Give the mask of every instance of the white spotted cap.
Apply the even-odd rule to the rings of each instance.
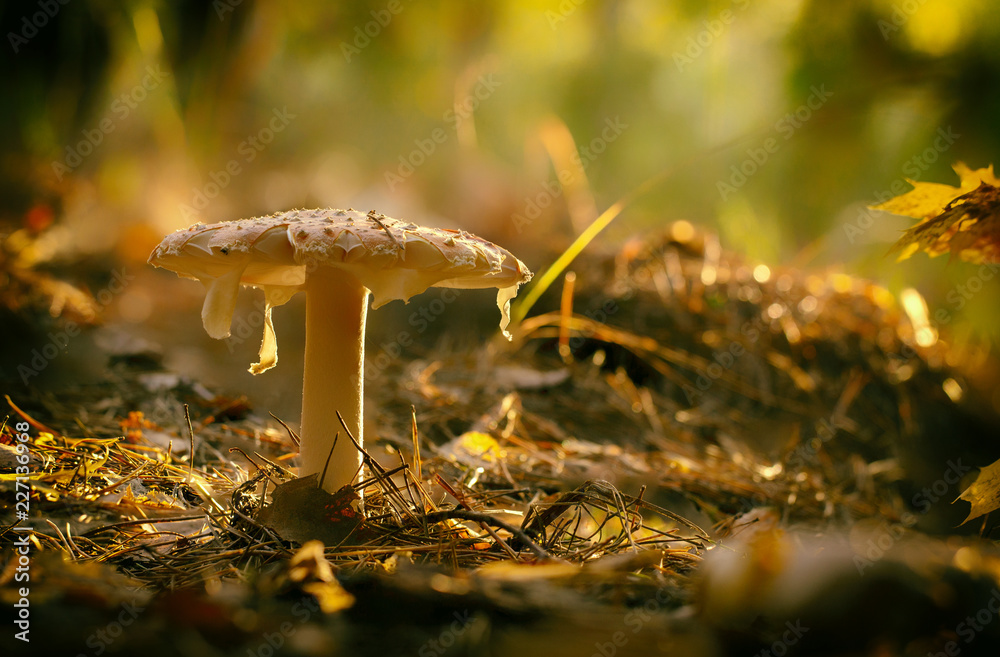
[[[365,213],[353,210],[320,209],[287,211],[269,216],[210,224],[196,224],[167,236],[152,252],[148,263],[203,282],[208,289],[202,315],[206,331],[214,338],[227,338],[240,284],[264,289],[269,321],[271,308],[282,304],[304,287],[309,271],[315,267],[335,267],[350,273],[372,293],[374,308],[396,299],[406,300],[430,287],[475,288],[498,287],[498,305],[502,314],[500,326],[508,339],[509,305],[520,285],[531,280],[532,272],[506,249],[464,231],[422,227],[373,212]]]

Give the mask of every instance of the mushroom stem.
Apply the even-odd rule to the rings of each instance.
[[[369,291],[353,275],[338,269],[320,266],[308,274],[306,285],[306,335],[302,411],[300,433],[300,477],[322,472],[329,458],[323,489],[332,493],[352,482],[360,467],[362,456],[342,431],[331,457],[335,436],[341,428],[337,415],[338,410],[358,442],[363,445],[363,379],[365,327]]]

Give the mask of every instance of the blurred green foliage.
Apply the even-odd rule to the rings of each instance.
[[[882,256],[908,220],[863,213],[863,206],[914,179],[955,183],[950,164],[961,159],[974,168],[998,161],[1000,142],[1000,21],[995,3],[984,0],[677,0],[492,0],[469,3],[393,0],[342,3],[241,1],[37,0],[1,6],[4,60],[0,174],[1,222],[18,227],[31,209],[47,205],[73,237],[61,249],[84,253],[146,249],[165,232],[197,221],[217,221],[296,207],[354,205],[429,224],[461,226],[506,244],[540,270],[579,232],[568,206],[581,198],[581,218],[603,209],[650,177],[667,170],[664,181],[623,213],[593,248],[612,247],[628,235],[682,218],[719,230],[723,244],[766,262],[834,266],[900,287],[917,286],[935,305],[971,273],[961,265],[916,258],[899,266]],[[562,124],[573,137],[586,175],[582,198],[547,192],[560,172],[554,127]],[[978,325],[996,325],[996,284],[964,309]],[[959,136],[941,148],[940,130]],[[625,127],[608,140],[608,122]]]

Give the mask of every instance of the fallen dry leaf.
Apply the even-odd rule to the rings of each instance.
[[[331,495],[317,485],[318,476],[314,474],[307,477],[292,480],[276,487],[272,494],[272,503],[260,511],[258,520],[275,531],[286,540],[302,542],[317,540],[329,546],[339,545],[350,537],[353,544],[362,544],[371,533],[364,524],[364,518],[355,507],[360,498],[352,488],[345,487]]]
[[[469,431],[459,436],[443,446],[440,451],[446,458],[473,467],[491,467],[505,457],[505,451],[492,436],[478,431]]]
[[[300,584],[302,589],[315,597],[324,613],[334,613],[352,607],[355,598],[344,589],[335,578],[331,564],[325,557],[323,543],[317,540],[306,541],[292,558],[289,565],[289,579]]]
[[[906,179],[915,189],[870,208],[874,209],[925,220],[941,213],[949,203],[958,197],[977,188],[982,181],[994,185],[1000,185],[1000,181],[994,175],[992,166],[973,170],[961,162],[956,162],[952,168],[959,176],[961,184],[957,187],[939,183],[919,182]]]
[[[947,253],[972,263],[995,262],[1000,261],[1000,180],[994,175],[992,166],[971,171],[964,163],[957,163],[953,166],[961,181],[959,188],[941,184],[909,181],[915,189],[871,208],[922,220],[906,231],[890,252],[899,252],[898,260],[903,260],[922,249],[932,257]]]
[[[964,500],[971,503],[970,515],[960,524],[965,524],[971,520],[1000,508],[1000,460],[982,468],[977,478],[955,501]]]
[[[1000,188],[983,182],[978,188],[953,200],[941,214],[908,230],[893,249],[900,252],[899,260],[905,259],[921,248],[933,257],[947,252],[957,256],[961,259],[976,264],[1000,261]]]

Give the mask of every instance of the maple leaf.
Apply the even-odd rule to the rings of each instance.
[[[965,524],[971,520],[1000,508],[1000,460],[982,468],[976,479],[955,501],[964,500],[971,503],[970,515],[960,524]]]
[[[915,189],[871,208],[922,220],[906,231],[889,252],[899,252],[898,260],[903,260],[922,249],[932,257],[947,253],[973,263],[1000,261],[1000,180],[994,175],[992,166],[974,170],[959,162],[952,166],[960,178],[960,187],[936,183],[925,183],[908,180]]]

